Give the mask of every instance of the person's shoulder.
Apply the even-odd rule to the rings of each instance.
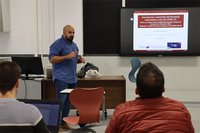
[[[54,41],[52,45],[59,45],[62,40],[62,38],[58,38],[58,39]]]
[[[20,102],[22,109],[22,113],[24,113],[24,115],[28,121],[29,118],[29,122],[30,121],[34,124],[36,124],[42,117],[42,115],[37,107],[33,105],[24,103],[25,102]]]
[[[51,47],[56,46],[60,45],[59,46],[64,42],[64,41],[62,37],[61,35],[61,37],[57,39],[52,43]]]
[[[182,102],[174,99],[168,98],[163,98],[163,101],[177,104],[182,104]]]
[[[133,101],[128,101],[120,104],[116,107],[114,112],[115,112],[116,115],[118,115],[127,111],[127,109],[128,111],[130,107],[131,108],[135,102],[135,100],[131,100]]]
[[[128,101],[120,104],[115,108],[121,109],[122,109],[122,110],[131,106],[134,102],[134,100],[130,101]]]
[[[24,106],[25,108],[34,112],[34,111],[38,112],[39,111],[38,108],[33,105],[24,103]]]
[[[180,101],[174,99],[168,98],[164,98],[163,100],[163,104],[170,107],[174,107],[172,108],[175,109],[179,110],[180,108],[180,110],[185,109],[185,105]]]
[[[33,106],[35,105],[27,104],[25,103],[17,100],[18,104],[22,107],[22,110],[30,111],[31,112],[40,113],[40,112],[37,107]]]

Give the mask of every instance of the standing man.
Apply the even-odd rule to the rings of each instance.
[[[75,128],[70,127],[64,120],[63,122],[63,118],[68,116],[71,107],[71,103],[69,99],[69,94],[60,94],[60,90],[61,91],[67,88],[72,89],[76,88],[77,84],[77,76],[76,72],[77,68],[77,63],[85,63],[85,59],[78,55],[79,50],[77,46],[73,41],[74,35],[75,32],[73,27],[69,25],[66,25],[63,29],[63,35],[58,39],[50,46],[49,59],[50,63],[52,63],[53,69],[53,81],[56,86],[56,91],[57,95],[56,99],[62,101],[62,113],[61,117],[60,128],[69,129],[69,130],[73,130]]]

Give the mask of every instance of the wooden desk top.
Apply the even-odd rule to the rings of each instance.
[[[79,81],[88,80],[86,81],[91,80],[100,80],[102,81],[106,80],[104,81],[109,80],[125,80],[125,77],[122,75],[116,75],[112,76],[109,75],[105,76],[101,76],[101,77],[97,79],[87,78],[81,78],[77,80]],[[50,79],[44,78],[43,81],[48,82],[52,82],[52,79]]]

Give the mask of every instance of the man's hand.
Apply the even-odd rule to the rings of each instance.
[[[73,58],[77,56],[75,55],[79,52],[76,51],[71,52],[68,56],[68,58]]]
[[[77,62],[78,63],[85,63],[85,59],[80,55],[77,59],[78,59]]]

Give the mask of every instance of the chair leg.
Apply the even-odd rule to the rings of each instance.
[[[79,125],[82,129],[86,124],[79,124]]]
[[[107,110],[105,110],[105,120],[107,117]]]
[[[79,116],[79,112],[77,110],[76,112],[76,116]]]
[[[106,108],[104,112],[103,112],[105,115],[105,119],[107,119],[107,111]],[[104,111],[102,109],[99,110]]]

